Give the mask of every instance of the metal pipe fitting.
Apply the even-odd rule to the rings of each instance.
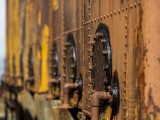
[[[71,90],[76,90],[78,87],[78,83],[76,82],[74,83],[66,83],[63,88],[64,94],[63,92],[64,96],[64,100],[63,105],[69,105],[69,94]]]
[[[34,77],[30,77],[24,80],[24,86],[27,90],[27,84],[30,83],[34,83]]]
[[[57,79],[52,79],[49,81],[49,85],[51,88],[52,85],[59,84],[61,82]]]
[[[56,85],[60,84],[60,80],[56,79],[52,79],[50,80],[48,86],[49,84],[49,89],[47,97],[48,101],[49,99],[53,99],[58,96],[53,96],[52,93],[52,85]]]
[[[100,91],[98,91],[94,93],[91,97],[91,120],[98,120],[99,118],[99,113],[100,101],[105,100],[107,100],[112,99],[112,95],[111,97],[110,92]]]

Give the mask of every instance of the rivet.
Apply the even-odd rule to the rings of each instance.
[[[126,47],[129,45],[126,43],[125,46]]]
[[[120,13],[120,9],[119,8],[118,13]]]
[[[126,32],[125,37],[127,37],[127,33]]]
[[[115,16],[116,15],[116,11],[114,11]]]
[[[107,17],[109,17],[109,14],[107,14]]]
[[[99,22],[99,17],[97,19]]]
[[[138,5],[140,5],[141,4],[139,0]]]
[[[93,18],[92,20],[92,24],[94,22]]]
[[[103,18],[103,16],[101,16],[101,21]]]
[[[105,19],[106,16],[104,14],[103,18]]]
[[[122,8],[122,11],[124,11],[124,8]]]
[[[131,3],[130,7],[132,10],[133,5]]]
[[[127,24],[126,23],[125,28],[127,28]]]
[[[137,4],[135,2],[134,4],[135,8]]]
[[[128,9],[127,5],[126,7],[126,11]]]
[[[112,12],[110,14],[112,17]]]
[[[96,22],[96,19],[93,20]]]
[[[128,17],[126,14],[125,16],[126,20]]]

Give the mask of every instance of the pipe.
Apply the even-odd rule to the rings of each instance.
[[[30,77],[24,80],[24,86],[27,90],[27,84],[29,83],[33,83],[34,81],[34,77]]]
[[[68,106],[69,104],[69,96],[70,90],[74,90],[75,89],[76,90],[78,86],[78,83],[76,82],[74,83],[66,83],[63,88],[64,94],[63,92],[64,96],[64,101],[63,105],[64,105]]]
[[[94,93],[91,97],[91,120],[98,120],[99,118],[99,113],[100,101],[105,100],[112,99],[112,95],[111,97],[110,92],[100,91],[98,91]]]
[[[49,81],[49,85],[50,87],[55,84],[59,84],[61,82],[57,79],[52,79]]]
[[[47,97],[48,101],[49,99],[53,99],[57,96],[54,97],[52,94],[52,87],[51,89],[52,85],[59,84],[61,82],[57,79],[51,79],[49,82],[49,89]]]

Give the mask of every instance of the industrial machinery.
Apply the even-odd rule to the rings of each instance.
[[[160,96],[158,92],[160,75],[158,73],[160,69],[160,61],[159,32],[160,24],[158,11],[160,4],[160,0],[7,0],[7,24],[6,69],[2,78],[3,96],[5,100],[6,108],[6,116],[7,120],[160,120],[160,104],[159,100]]]

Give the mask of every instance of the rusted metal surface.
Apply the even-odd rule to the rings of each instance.
[[[159,57],[160,59],[159,37],[160,35],[159,30],[160,32],[159,25],[160,27],[158,12],[157,10],[160,6],[160,1],[153,1],[149,0],[149,1],[144,0],[143,2],[142,0],[142,8],[143,12],[142,21],[142,30],[143,34],[142,34],[144,42],[144,47],[143,45],[144,51],[143,55],[144,65],[144,76],[142,80],[144,81],[143,86],[142,92],[142,96],[144,100],[144,106],[142,106],[143,112],[147,114],[146,115],[147,117],[152,116],[152,112],[153,113],[153,117],[155,114],[155,118],[154,116],[153,119],[160,119],[160,103],[159,101],[160,95],[157,91],[159,87],[159,82],[160,76],[158,72],[160,69],[160,62]]]
[[[158,39],[159,37],[159,19],[158,10],[160,3],[158,0],[153,1],[149,0],[79,0],[81,1],[73,0],[68,1],[64,0],[45,0],[33,1],[35,0],[8,1],[7,6],[7,42],[6,69],[5,86],[9,89],[5,89],[6,99],[10,100],[14,100],[13,93],[15,93],[15,89],[18,85],[22,85],[23,79],[25,84],[24,88],[28,90],[27,94],[34,94],[28,97],[24,107],[29,111],[34,111],[33,119],[36,115],[40,119],[46,119],[51,116],[51,112],[47,113],[41,109],[46,106],[47,111],[51,111],[47,108],[53,107],[47,104],[57,99],[62,100],[62,104],[55,108],[53,111],[57,110],[61,113],[68,116],[68,112],[63,108],[71,108],[69,107],[59,107],[64,105],[74,107],[80,110],[71,111],[73,119],[80,112],[80,118],[87,119],[91,117],[91,119],[113,119],[124,120],[147,119],[159,119],[160,106],[158,101],[160,96],[157,92],[159,83],[159,62],[160,60]],[[31,102],[34,107],[29,108],[25,106]],[[107,92],[113,99],[106,97]],[[63,119],[66,117],[57,117],[57,119]],[[42,111],[45,114],[38,116]],[[18,93],[19,98],[23,93]],[[97,93],[103,93],[102,96]],[[71,119],[70,116],[65,119]],[[44,104],[41,107],[40,103]],[[13,11],[14,7],[17,8]],[[46,94],[48,99],[46,100]],[[34,98],[36,95],[36,101]]]

